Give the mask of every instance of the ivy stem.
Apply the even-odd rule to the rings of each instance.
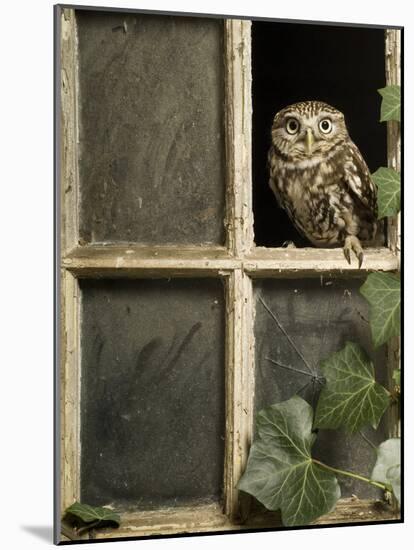
[[[388,490],[387,486],[381,483],[372,480],[364,476],[347,471],[339,469],[334,468],[323,463],[317,460],[312,458],[313,462],[323,468],[339,475],[351,477],[358,480],[363,481],[369,484],[379,488],[384,491]]]

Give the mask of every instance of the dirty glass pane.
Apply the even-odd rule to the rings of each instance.
[[[317,368],[319,361],[340,350],[348,340],[358,343],[364,348],[374,361],[378,381],[386,385],[385,349],[373,352],[369,326],[367,301],[358,293],[363,280],[341,280],[318,278],[302,280],[278,280],[256,281],[255,286],[256,313],[255,324],[256,352],[256,374],[255,405],[256,411],[275,403],[288,399],[297,393],[315,407],[321,384],[306,374],[308,367],[322,374]],[[373,450],[359,434],[351,436],[332,430],[319,430],[317,441],[314,447],[314,455],[334,467],[351,470],[368,475],[375,462]],[[375,497],[379,494],[367,485],[347,478],[341,478],[342,496],[346,497],[354,494],[362,498]],[[377,433],[364,427],[363,433],[373,442],[380,442],[386,439],[384,419]],[[275,316],[292,341],[292,345],[270,313]]]
[[[98,505],[114,503],[118,506],[148,509],[165,505],[185,505],[220,499],[222,494],[224,457],[224,292],[220,280],[164,280],[120,280],[82,281],[81,366],[82,385],[81,408],[81,497],[84,502]]]
[[[77,17],[79,49],[79,130],[80,238],[86,242],[137,242],[149,244],[224,244],[224,131],[223,21],[219,19],[79,11]]]

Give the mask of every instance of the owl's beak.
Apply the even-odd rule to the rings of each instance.
[[[306,151],[308,155],[311,155],[312,153],[312,147],[314,143],[314,136],[311,128],[307,128],[306,133]]]

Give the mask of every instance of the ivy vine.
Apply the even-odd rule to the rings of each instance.
[[[256,418],[257,436],[251,447],[246,469],[238,485],[238,489],[253,496],[269,510],[280,510],[283,524],[289,526],[308,524],[334,508],[341,494],[338,478],[350,477],[379,488],[386,494],[391,493],[399,505],[400,499],[400,438],[391,438],[381,443],[376,449],[376,462],[369,478],[354,472],[337,469],[312,457],[312,447],[317,437],[317,428],[341,429],[353,435],[369,425],[376,429],[384,413],[391,403],[398,401],[400,389],[400,369],[393,372],[394,387],[387,389],[376,381],[374,365],[363,348],[355,342],[347,342],[344,347],[320,363],[325,382],[314,411],[312,407],[298,395],[260,411]],[[400,333],[400,280],[398,275],[380,272],[374,272],[368,276],[360,291],[369,303],[369,318],[373,343],[376,349]],[[378,218],[397,215],[400,208],[400,176],[394,169],[381,167],[372,175],[378,189]],[[400,121],[400,86],[388,86],[377,91],[382,95],[381,112],[381,121]]]

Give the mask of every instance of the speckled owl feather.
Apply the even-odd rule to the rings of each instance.
[[[285,209],[295,226],[316,247],[328,247],[343,246],[345,256],[350,263],[350,250],[354,251],[358,258],[360,267],[363,260],[363,251],[360,241],[367,242],[374,240],[377,227],[377,194],[367,166],[360,152],[349,136],[342,113],[328,104],[316,101],[307,101],[291,105],[277,113],[274,118],[271,135],[272,141],[268,156],[270,172],[269,184],[281,207]]]

